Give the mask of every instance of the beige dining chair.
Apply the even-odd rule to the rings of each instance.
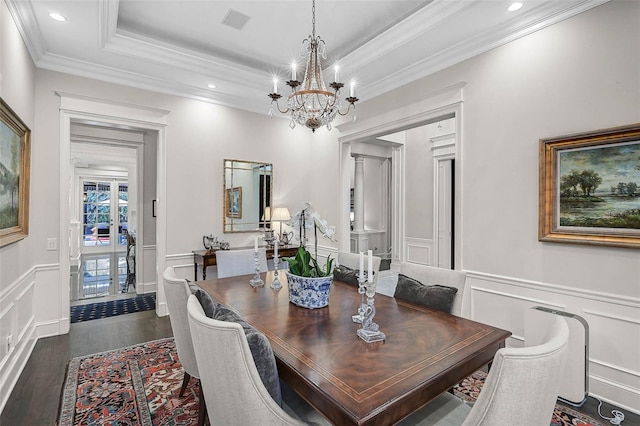
[[[241,275],[255,274],[255,270],[254,249],[241,249],[239,250],[220,250],[216,251],[217,278],[222,278]],[[268,268],[265,248],[258,248],[258,255],[260,272],[266,272]]]
[[[535,346],[519,348],[503,348],[498,350],[477,400],[472,407],[450,393],[444,393],[398,424],[402,426],[499,426],[506,425],[549,426],[560,387],[559,377],[565,363],[569,334],[568,326],[564,318],[557,317],[548,332],[545,343]]]
[[[338,265],[342,265],[354,270],[359,271],[359,253],[353,253],[340,251],[338,252],[337,261]],[[372,265],[374,272],[374,283],[377,284],[378,276],[381,263],[381,257],[377,256],[372,256]],[[365,270],[367,267],[367,257],[365,254],[364,266]]]
[[[188,298],[191,294],[187,280],[177,277],[174,268],[170,266],[166,268],[163,274],[164,288],[172,331],[179,359],[184,371],[183,381],[179,396],[183,396],[191,377],[200,380],[200,374],[196,360],[193,343],[188,321],[187,308],[187,302]],[[200,382],[199,387],[199,410],[198,425],[203,426],[206,414],[206,407],[203,396],[202,388]]]
[[[275,402],[262,382],[242,327],[239,323],[215,320],[206,316],[200,304],[195,296],[190,296],[187,303],[189,323],[194,343],[195,354],[202,371],[201,384],[203,388],[211,424],[220,425],[269,426],[292,425],[304,425],[309,424],[294,417],[295,413],[290,414]]]
[[[466,276],[466,272],[441,268],[406,262],[400,263],[400,273],[417,281],[424,285],[440,285],[457,288],[458,290],[455,296],[451,310],[451,314],[458,316],[462,316],[462,309],[463,297],[465,289]]]

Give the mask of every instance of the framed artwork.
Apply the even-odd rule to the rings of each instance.
[[[633,125],[541,140],[539,144],[539,241],[547,241],[635,248],[640,248],[640,123]]]
[[[234,218],[242,218],[242,187],[234,187],[226,189],[226,216]]]
[[[0,247],[19,241],[28,235],[29,215],[29,189],[30,167],[30,130],[4,101],[0,98]]]

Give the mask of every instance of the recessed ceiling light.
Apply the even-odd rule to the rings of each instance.
[[[51,18],[57,21],[62,22],[66,21],[66,18],[58,13],[54,12],[49,13],[49,15]]]
[[[207,87],[211,89],[215,89],[217,87],[213,84],[208,84]]]
[[[514,2],[509,6],[507,10],[510,12],[513,12],[519,10],[521,7],[522,9],[523,3],[521,2]]]

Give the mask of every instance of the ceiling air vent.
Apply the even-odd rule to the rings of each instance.
[[[241,30],[248,21],[250,17],[230,8],[229,10],[223,19],[222,24],[229,26],[238,30]]]

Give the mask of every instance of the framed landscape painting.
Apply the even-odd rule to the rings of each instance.
[[[30,149],[30,130],[1,98],[0,101],[0,247],[10,244],[25,238],[28,234],[29,206]]]
[[[640,124],[554,138],[540,139],[539,152],[540,179],[539,184],[539,241],[547,241],[640,248]]]

